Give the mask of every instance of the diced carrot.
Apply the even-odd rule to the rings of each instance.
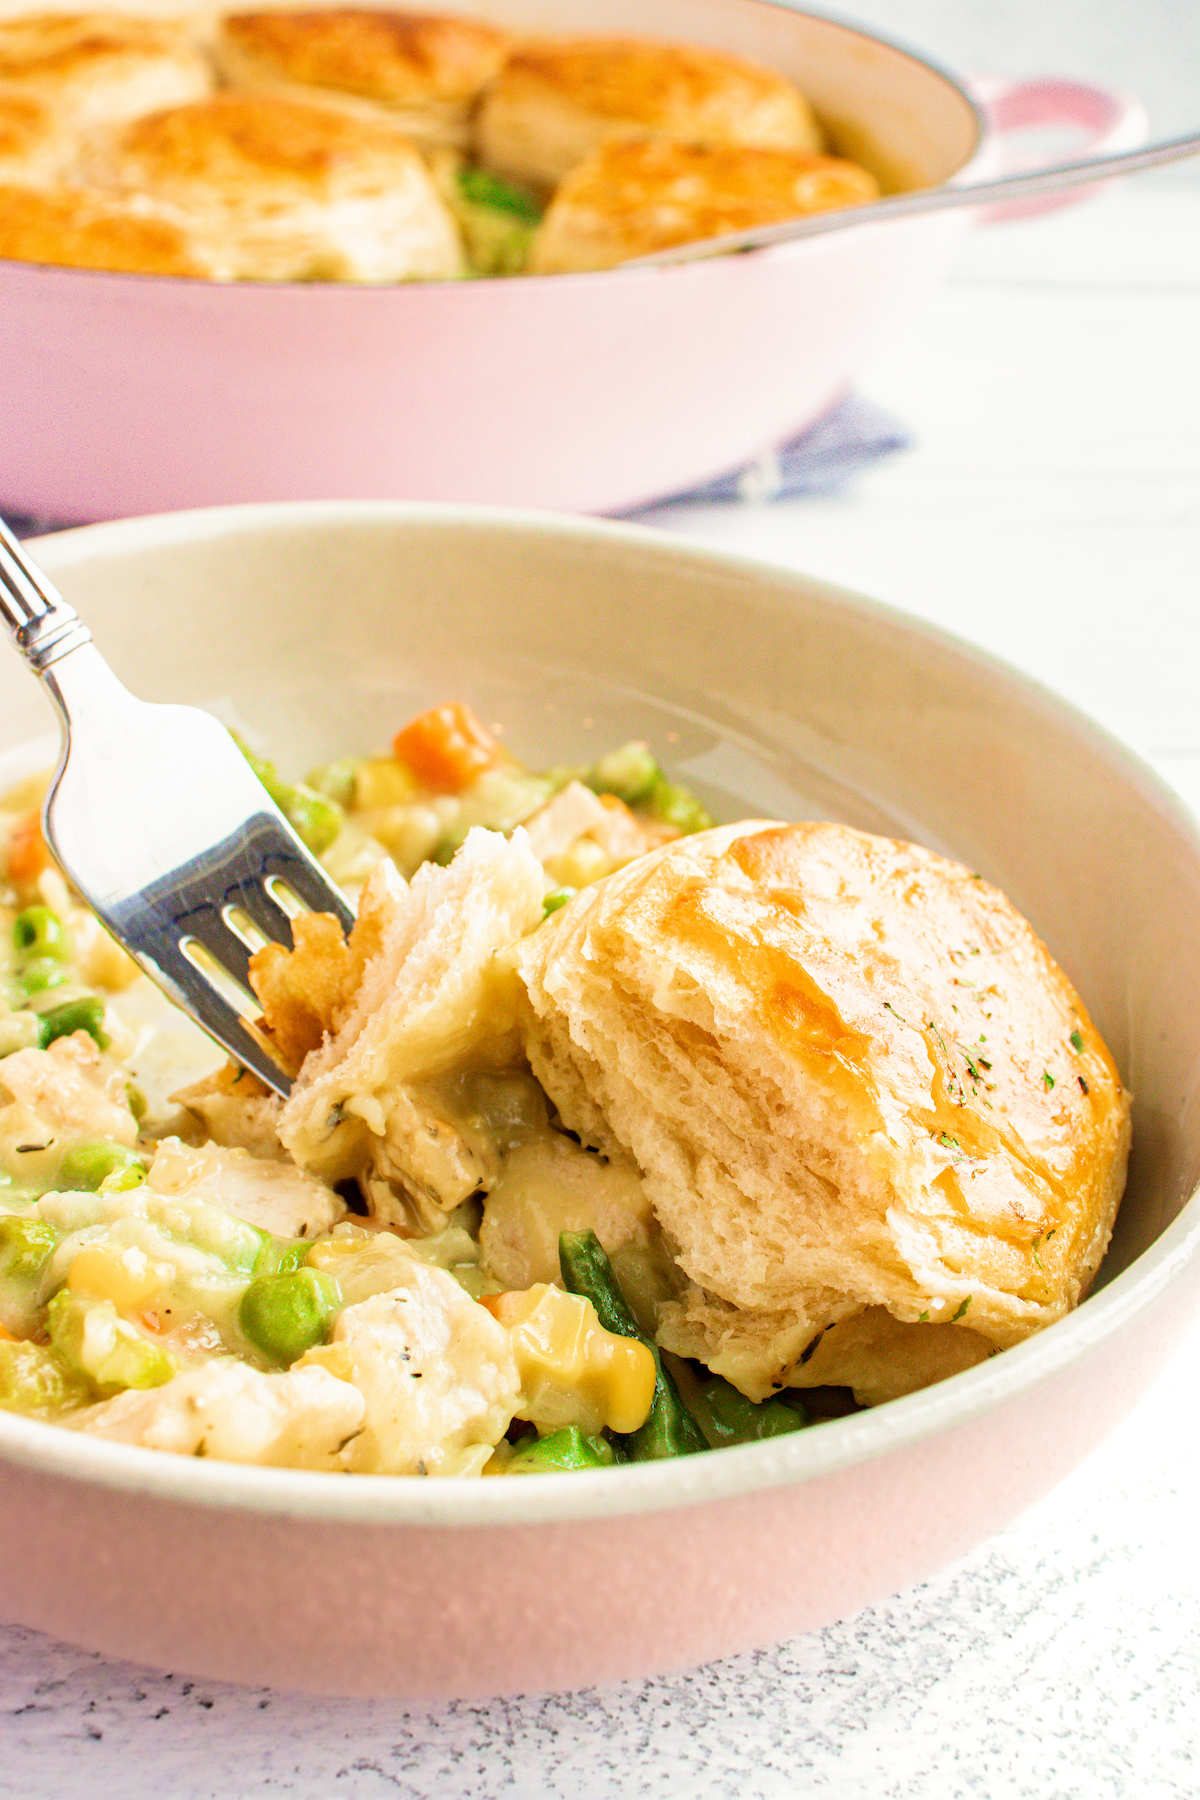
[[[10,880],[21,885],[32,883],[41,872],[50,865],[50,857],[42,834],[39,814],[35,809],[19,819],[10,834],[7,856],[7,872]]]
[[[469,707],[458,701],[421,713],[398,733],[393,742],[393,754],[434,792],[458,793],[500,760],[500,749],[486,728]]]
[[[17,1342],[18,1340],[15,1335],[2,1325],[0,1325],[0,1342]]]
[[[479,1297],[478,1303],[486,1309],[494,1318],[499,1318],[501,1313],[501,1303],[507,1296],[503,1294],[487,1294]]]

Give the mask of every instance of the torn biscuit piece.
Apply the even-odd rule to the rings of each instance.
[[[427,1230],[479,1187],[485,1167],[436,1088],[439,1080],[472,1065],[502,1067],[520,1061],[514,1021],[515,981],[496,965],[497,953],[512,946],[541,921],[545,878],[522,829],[510,838],[475,827],[449,866],[424,865],[396,899],[377,946],[338,1012],[335,1034],[307,1058],[280,1117],[280,1137],[297,1162],[334,1181],[353,1175],[364,1181],[373,1214],[384,1222],[412,1225],[413,1211]]]

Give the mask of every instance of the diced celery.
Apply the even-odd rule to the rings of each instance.
[[[647,798],[656,784],[662,780],[661,770],[645,743],[633,741],[627,743],[600,759],[585,776],[586,784],[598,793],[611,793],[630,805]]]
[[[653,817],[666,824],[673,826],[682,834],[690,834],[711,828],[714,822],[708,812],[688,789],[659,777],[646,797],[646,804]]]
[[[69,1407],[79,1405],[92,1398],[86,1382],[66,1368],[60,1358],[49,1348],[26,1341],[0,1341],[0,1409],[38,1418],[50,1418]]]
[[[65,1288],[52,1298],[47,1311],[51,1345],[72,1372],[87,1379],[103,1395],[131,1388],[146,1389],[162,1385],[177,1372],[173,1358],[119,1315],[111,1301],[95,1299]]]

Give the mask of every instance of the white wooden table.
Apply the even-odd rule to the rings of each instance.
[[[846,1800],[1193,1798],[1200,1790],[1200,1330],[1119,1434],[1052,1497],[986,1546],[927,1584],[818,1635],[674,1678],[569,1697],[439,1708],[312,1700],[204,1684],[121,1666],[11,1628],[0,1630],[0,1795],[175,1800],[225,1800],[263,1793],[454,1800],[689,1800],[693,1796],[762,1800],[828,1794]],[[920,447],[871,473],[845,500],[663,512],[659,522],[704,542],[782,561],[900,604],[981,642],[1063,691],[1137,745],[1200,807],[1200,187],[1170,182],[1113,193],[1072,215],[965,239],[950,278],[861,386],[913,424]]]

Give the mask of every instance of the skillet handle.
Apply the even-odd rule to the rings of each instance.
[[[995,158],[986,171],[989,176],[1010,175],[1052,160],[1112,154],[1142,146],[1147,140],[1149,125],[1145,107],[1134,97],[1093,85],[1055,77],[1010,80],[996,77],[975,77],[971,83],[972,94],[984,109],[995,136]],[[1078,188],[1026,201],[1013,201],[980,211],[975,222],[986,224],[1013,222],[1074,205],[1102,189],[1094,187],[1089,190]],[[1078,137],[1067,149],[1049,156],[1044,148],[1024,150],[1019,137],[1024,132],[1054,128],[1072,128]]]

